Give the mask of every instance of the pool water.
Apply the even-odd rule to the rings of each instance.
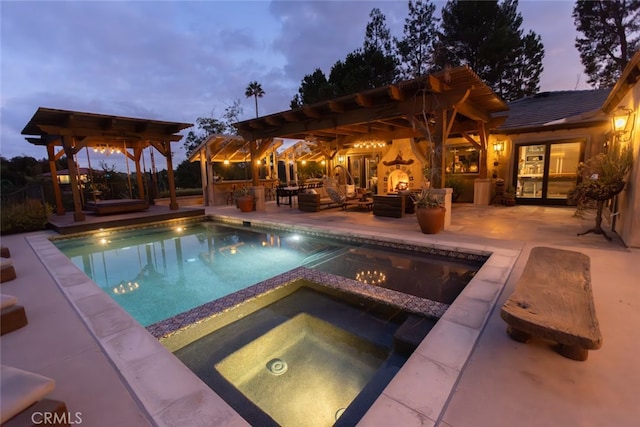
[[[310,267],[367,283],[450,304],[482,265],[457,262],[431,258],[423,254],[368,246],[349,246],[337,241],[331,241],[294,233],[259,230],[251,227],[235,227],[212,222],[202,222],[170,227],[154,227],[122,231],[99,231],[91,235],[68,239],[54,240],[54,244],[79,268],[113,298],[143,326],[148,326],[300,266]]]
[[[309,425],[332,425],[369,381],[389,354],[388,349],[380,348],[359,337],[311,315],[301,313],[246,345],[215,365],[215,369],[243,394],[272,417],[280,425],[304,426]]]

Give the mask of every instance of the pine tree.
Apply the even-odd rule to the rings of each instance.
[[[302,106],[311,104],[333,97],[333,90],[325,75],[320,68],[316,68],[313,74],[309,74],[304,76],[297,94],[291,102],[292,108],[298,108]]]
[[[436,65],[442,68],[449,66],[467,65],[474,71],[500,96],[507,101],[534,94],[538,91],[544,51],[540,36],[531,31],[526,36],[521,29],[522,17],[517,11],[518,0],[505,0],[501,4],[496,1],[448,1],[442,11],[442,24],[436,48]]]
[[[371,20],[369,22],[366,27],[365,33],[364,48],[365,51],[372,50],[380,51],[384,56],[390,56],[393,54],[392,49],[392,45],[390,31],[386,23],[386,16],[377,8],[373,8],[369,15]]]
[[[630,0],[586,1],[580,0],[574,5],[573,16],[577,31],[582,33],[585,37],[577,37],[575,45],[579,52],[589,84],[595,87],[607,88],[613,86],[620,76],[632,55],[640,48],[640,0]]]
[[[399,59],[401,76],[404,79],[411,79],[426,74],[432,69],[433,65],[434,45],[437,38],[437,27],[439,19],[434,17],[435,5],[428,0],[409,0],[408,5],[408,15],[405,19],[403,30],[404,35],[402,39],[395,41],[397,53]]]

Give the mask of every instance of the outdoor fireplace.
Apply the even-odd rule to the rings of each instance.
[[[406,138],[402,139],[394,140],[389,150],[382,158],[378,166],[379,175],[384,179],[378,181],[378,194],[392,194],[400,191],[417,189],[422,186],[424,179],[422,171],[426,161],[415,142],[411,139]]]

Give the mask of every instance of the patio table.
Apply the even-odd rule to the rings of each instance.
[[[288,198],[288,203],[283,202],[283,204],[287,204],[291,207],[293,204],[292,198],[298,194],[300,187],[293,187],[290,186],[286,187],[280,187],[276,189],[276,202],[279,207],[281,203],[281,198]]]

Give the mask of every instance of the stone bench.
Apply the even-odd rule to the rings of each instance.
[[[592,294],[589,257],[582,253],[547,247],[535,247],[531,251],[528,261],[513,293],[501,308],[501,317],[508,325],[507,332],[512,339],[521,342],[527,342],[533,336],[558,342],[557,350],[561,355],[574,360],[583,361],[587,359],[589,350],[594,350],[602,347],[602,336],[600,332]]]

